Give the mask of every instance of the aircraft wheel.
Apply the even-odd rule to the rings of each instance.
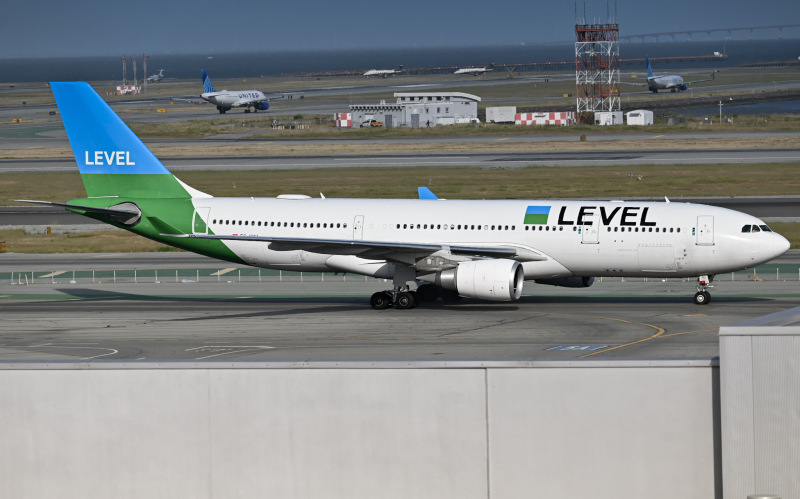
[[[373,293],[370,299],[370,304],[373,309],[380,310],[388,309],[391,305],[391,298],[390,294],[384,291]]]
[[[246,108],[244,112],[246,113],[250,113],[251,112],[249,108]]]
[[[694,300],[695,304],[700,305],[706,305],[711,301],[711,296],[709,292],[705,291],[699,291],[694,296]]]
[[[416,305],[414,297],[411,293],[407,292],[399,292],[395,300],[395,307],[399,309],[408,309],[412,308]]]

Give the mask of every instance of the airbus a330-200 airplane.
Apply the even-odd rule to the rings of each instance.
[[[425,300],[465,297],[509,302],[521,297],[524,281],[567,287],[589,287],[597,276],[699,277],[695,303],[709,303],[707,287],[715,275],[753,267],[777,257],[789,249],[789,242],[755,217],[728,209],[687,203],[550,200],[440,200],[427,188],[419,188],[419,199],[336,199],[293,194],[269,198],[220,198],[195,190],[172,175],[86,82],[51,84],[88,197],[63,203],[35,202],[56,205],[172,246],[235,263],[281,270],[352,273],[393,280],[393,289],[373,294],[371,307],[408,309]]]
[[[256,90],[232,91],[225,90],[219,91],[215,90],[207,73],[204,69],[201,69],[201,74],[203,86],[203,93],[199,96],[203,99],[215,105],[220,114],[224,114],[229,110],[235,107],[245,108],[245,113],[249,113],[251,108],[256,112],[260,110],[265,111],[269,109],[269,99],[263,92]]]

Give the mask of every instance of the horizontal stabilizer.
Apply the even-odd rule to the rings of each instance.
[[[14,201],[27,203],[62,207],[70,211],[76,212],[80,212],[104,215],[110,219],[123,225],[132,226],[139,222],[141,215],[141,211],[135,204],[127,202],[110,207],[104,208],[95,207],[64,203],[34,200],[14,200]]]

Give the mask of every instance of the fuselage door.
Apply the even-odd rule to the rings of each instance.
[[[363,231],[364,215],[357,215],[354,220],[353,227],[353,240],[363,240]]]
[[[583,225],[580,227],[581,231],[581,240],[582,244],[598,244],[599,242],[598,236],[599,236],[599,216],[593,216],[589,218],[590,225]]]
[[[210,208],[206,207],[197,207],[194,213],[193,224],[193,234],[207,234],[208,232],[207,222],[209,218]]]
[[[714,216],[698,216],[697,219],[696,242],[697,245],[714,245]]]

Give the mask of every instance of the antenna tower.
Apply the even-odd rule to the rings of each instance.
[[[136,56],[134,55],[130,58],[132,59],[133,73],[133,85],[134,89],[136,88],[137,84],[137,63]]]
[[[619,25],[609,16],[605,24],[586,24],[585,5],[583,19],[577,19],[577,8],[576,6],[575,45],[577,112],[580,122],[589,122],[597,111],[621,111],[619,90],[620,79]]]
[[[147,63],[149,56],[145,54],[144,53],[142,57],[143,61],[143,83],[144,93],[147,93],[147,86],[148,76],[147,67]]]

